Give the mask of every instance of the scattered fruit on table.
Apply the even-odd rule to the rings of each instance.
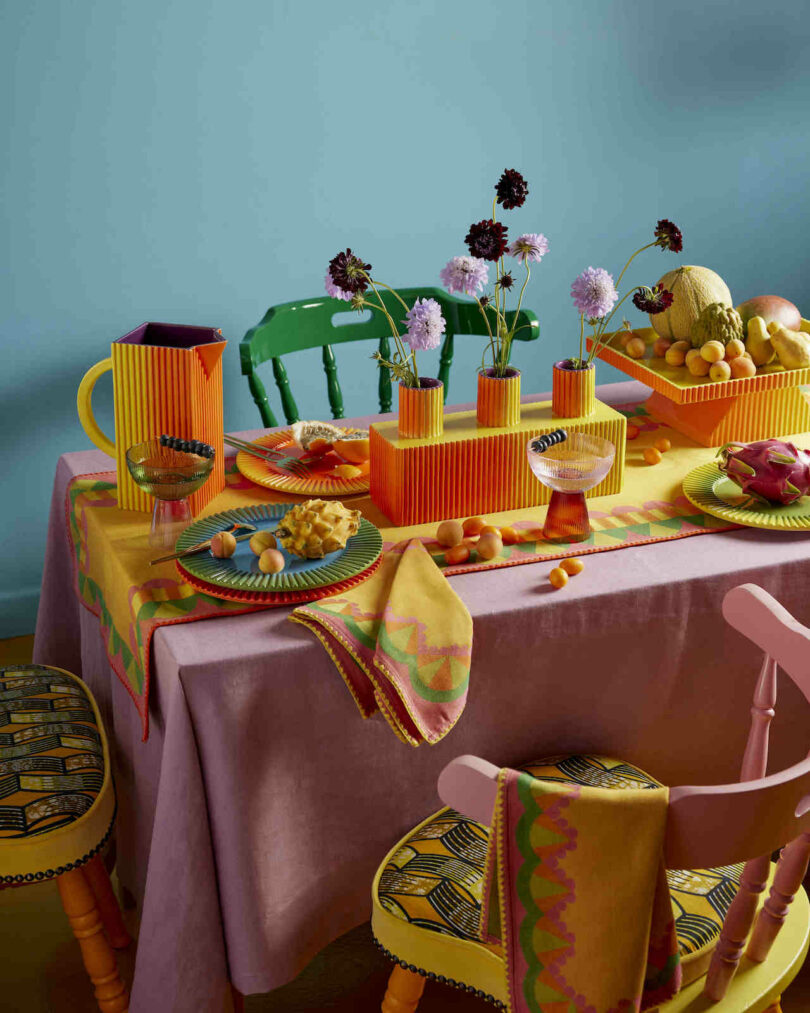
[[[344,430],[329,423],[317,421],[300,421],[293,424],[291,429],[294,442],[308,453],[321,454],[328,452],[332,447],[334,441],[345,436]]]
[[[762,316],[756,316],[749,319],[747,326],[747,335],[745,345],[747,351],[756,366],[766,365],[775,358],[775,352],[772,345],[771,336],[766,322]]]
[[[475,517],[467,518],[463,523],[463,534],[466,536],[478,536],[486,523],[485,519],[483,517],[477,516]]]
[[[662,456],[661,452],[656,447],[648,447],[644,449],[643,454],[644,460],[650,465],[654,465],[660,463]]]
[[[653,344],[653,356],[661,358],[665,357],[666,352],[672,343],[672,339],[666,338],[658,337]]]
[[[350,464],[359,465],[367,461],[370,456],[370,448],[369,435],[367,431],[359,431],[355,433],[346,433],[332,441],[332,450],[341,458]]]
[[[797,449],[793,443],[775,439],[770,439],[746,444],[730,443],[720,448],[718,455],[721,459],[717,466],[747,494],[765,503],[787,505],[810,493],[810,452]]]
[[[629,440],[635,439],[639,435],[640,431],[639,427],[629,424],[626,430],[626,438]]]
[[[556,589],[560,589],[567,584],[569,577],[565,569],[561,567],[555,567],[550,572],[548,578],[550,584]]]
[[[659,450],[661,453],[665,453],[671,449],[671,442],[668,438],[664,437],[660,437],[655,441],[653,445],[655,449]]]
[[[236,540],[234,535],[226,530],[222,532],[217,532],[211,539],[211,554],[217,558],[230,558],[234,553],[237,546]]]
[[[484,560],[491,560],[500,554],[503,548],[503,543],[499,532],[488,532],[482,533],[477,543],[476,550],[479,557]]]
[[[563,559],[558,566],[571,576],[576,575],[583,571],[584,567],[584,562],[579,558],[572,558]]]
[[[439,524],[436,534],[436,539],[442,546],[451,547],[460,544],[463,540],[465,532],[463,526],[459,521],[449,520]]]
[[[260,556],[267,548],[277,548],[277,540],[274,533],[268,530],[259,530],[249,539],[249,546],[251,550],[255,555]]]
[[[779,362],[787,369],[802,368],[810,365],[810,337],[803,332],[780,327],[772,335],[771,340]]]
[[[363,472],[361,468],[354,464],[344,463],[332,469],[331,475],[347,480],[353,479],[362,476]]]
[[[258,561],[258,567],[263,573],[272,574],[280,572],[285,568],[285,559],[282,553],[276,548],[267,548],[260,555]]]
[[[500,536],[500,530],[496,525],[487,524],[482,527],[479,533],[480,535],[489,534],[494,534]]]
[[[500,528],[500,535],[504,545],[511,545],[516,544],[521,540],[517,530],[510,526],[505,526]]]
[[[702,358],[711,364],[718,362],[724,359],[725,355],[725,347],[721,341],[712,340],[705,343],[699,347],[699,352]]]
[[[729,364],[724,359],[713,363],[710,368],[709,373],[710,381],[717,382],[725,381],[731,378],[731,369]]]
[[[303,558],[323,558],[326,554],[344,548],[349,538],[358,532],[360,525],[360,511],[347,509],[341,502],[313,499],[297,504],[288,511],[277,526],[275,534],[282,547],[291,553]]]
[[[719,302],[729,306],[733,305],[731,294],[726,284],[717,273],[707,268],[698,266],[683,266],[664,275],[658,283],[673,294],[672,306],[662,312],[650,316],[650,324],[659,336],[676,340],[689,340],[692,327],[705,307],[713,303]]]
[[[525,529],[520,533],[521,540],[524,542],[535,542],[543,540],[543,530],[540,526],[535,528]]]
[[[757,371],[754,362],[749,356],[743,355],[732,359],[729,364],[732,379],[737,379],[755,376]]]
[[[704,358],[702,354],[702,350],[692,348],[686,355],[685,364],[690,374],[697,377],[708,376],[711,363]]]
[[[686,354],[691,347],[688,341],[679,340],[672,343],[665,353],[665,361],[670,365],[677,366],[684,365]]]
[[[641,337],[633,336],[627,343],[625,347],[626,352],[631,358],[638,359],[643,358],[646,350],[646,345],[644,341]]]
[[[724,346],[733,339],[743,339],[745,334],[744,325],[739,313],[729,304],[722,302],[714,302],[704,307],[690,329],[690,339],[693,347],[703,347],[707,342],[716,341]]]
[[[766,323],[775,322],[793,330],[799,330],[801,322],[801,315],[797,307],[791,302],[781,297],[770,295],[765,295],[752,298],[739,305],[737,309],[744,323],[748,324],[753,317],[761,317]]]
[[[467,562],[470,557],[470,548],[466,545],[462,543],[450,547],[444,556],[446,564],[451,565],[456,565]]]

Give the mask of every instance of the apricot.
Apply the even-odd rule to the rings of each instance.
[[[710,379],[715,382],[728,380],[731,376],[731,367],[726,361],[722,360],[714,363],[711,367],[709,373]]]
[[[561,567],[555,567],[549,572],[548,579],[551,585],[556,589],[560,589],[567,584],[569,577],[565,569]]]
[[[560,562],[559,567],[571,576],[578,574],[584,569],[584,562],[579,558],[566,558]]]
[[[654,447],[646,447],[643,452],[643,456],[648,465],[654,465],[660,463],[662,456],[661,451]]]
[[[479,558],[486,560],[491,560],[500,554],[503,548],[503,544],[499,533],[486,532],[482,533],[477,544],[476,548]]]
[[[654,343],[653,348],[653,356],[662,358],[665,356],[666,352],[673,343],[671,339],[662,337],[658,337]]]
[[[646,344],[642,338],[635,336],[630,339],[626,345],[625,350],[629,356],[635,359],[643,358],[646,350]]]
[[[212,555],[218,558],[229,558],[234,554],[237,545],[235,537],[232,533],[225,531],[218,532],[211,538],[211,551]]]
[[[516,544],[521,540],[517,530],[510,526],[505,526],[500,528],[500,533],[501,539],[504,545],[511,545]]]
[[[640,432],[639,427],[629,424],[626,431],[626,439],[631,440],[637,438]]]
[[[756,376],[756,366],[751,358],[745,355],[741,355],[732,359],[729,364],[732,378],[741,378]]]
[[[483,517],[477,516],[475,517],[467,518],[463,523],[463,534],[466,536],[476,536],[480,534],[482,529],[487,524]]]
[[[449,547],[455,546],[462,542],[464,535],[463,525],[458,521],[443,521],[438,527],[436,535],[437,541],[444,546]]]
[[[260,556],[267,548],[277,548],[277,541],[275,536],[272,531],[266,530],[259,530],[250,538],[249,545],[250,549],[255,555]]]
[[[668,452],[671,448],[671,442],[667,437],[662,437],[657,439],[653,445],[654,447],[662,453]]]
[[[479,535],[490,534],[497,534],[500,538],[500,529],[496,526],[488,524],[483,526],[480,530]]]
[[[700,351],[701,356],[709,363],[715,363],[724,359],[725,353],[725,348],[721,342],[716,340],[710,340],[701,346]]]
[[[636,336],[632,330],[622,330],[617,336],[620,344],[622,348],[626,348],[628,343]]]
[[[333,468],[331,474],[344,479],[353,479],[359,477],[363,474],[361,468],[354,464],[344,463]]]
[[[725,357],[727,361],[730,361],[743,355],[744,355],[746,350],[743,341],[735,338],[728,342],[725,347]]]
[[[470,548],[466,545],[462,543],[449,548],[444,557],[447,565],[456,565],[467,562],[470,557]]]
[[[543,530],[540,526],[534,528],[526,529],[520,532],[520,537],[523,542],[537,542],[543,540]]]
[[[692,376],[700,377],[708,375],[711,364],[707,360],[703,358],[699,349],[691,349],[686,356],[686,366]]]
[[[686,354],[690,349],[689,343],[685,341],[676,341],[666,350],[665,357],[666,362],[670,365],[677,366],[684,365]]]
[[[258,567],[263,573],[272,574],[280,572],[285,568],[285,559],[282,553],[276,548],[267,548],[260,554],[258,562]]]

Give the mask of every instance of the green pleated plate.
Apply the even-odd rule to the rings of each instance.
[[[251,551],[248,540],[238,542],[234,556],[220,560],[207,551],[181,559],[182,565],[189,573],[211,584],[235,590],[261,592],[303,591],[324,587],[347,580],[368,569],[382,552],[382,535],[373,524],[362,517],[358,533],[350,538],[345,548],[326,555],[323,559],[305,560],[279,549],[285,557],[286,568],[278,574],[263,574],[258,567],[258,557]],[[176,541],[176,552],[188,548],[239,522],[253,524],[259,529],[274,530],[281,519],[294,504],[265,504],[234,509],[218,513],[193,522]]]
[[[683,489],[685,496],[702,511],[732,523],[770,530],[783,531],[810,530],[810,497],[805,497],[791,504],[767,506],[757,502],[747,504],[747,498],[736,484],[725,476],[713,461],[696,467],[684,478]]]

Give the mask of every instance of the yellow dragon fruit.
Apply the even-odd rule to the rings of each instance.
[[[296,505],[287,512],[275,530],[276,537],[285,550],[302,558],[317,559],[345,547],[348,539],[358,532],[360,525],[360,512],[346,508],[342,502],[313,499]]]

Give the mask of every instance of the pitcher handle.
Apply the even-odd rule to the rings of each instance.
[[[107,437],[98,424],[93,414],[91,404],[92,393],[96,383],[102,374],[112,369],[112,358],[108,357],[92,366],[85,374],[80,383],[77,394],[77,408],[80,421],[87,435],[97,447],[112,457],[116,457],[116,450],[114,442]]]

